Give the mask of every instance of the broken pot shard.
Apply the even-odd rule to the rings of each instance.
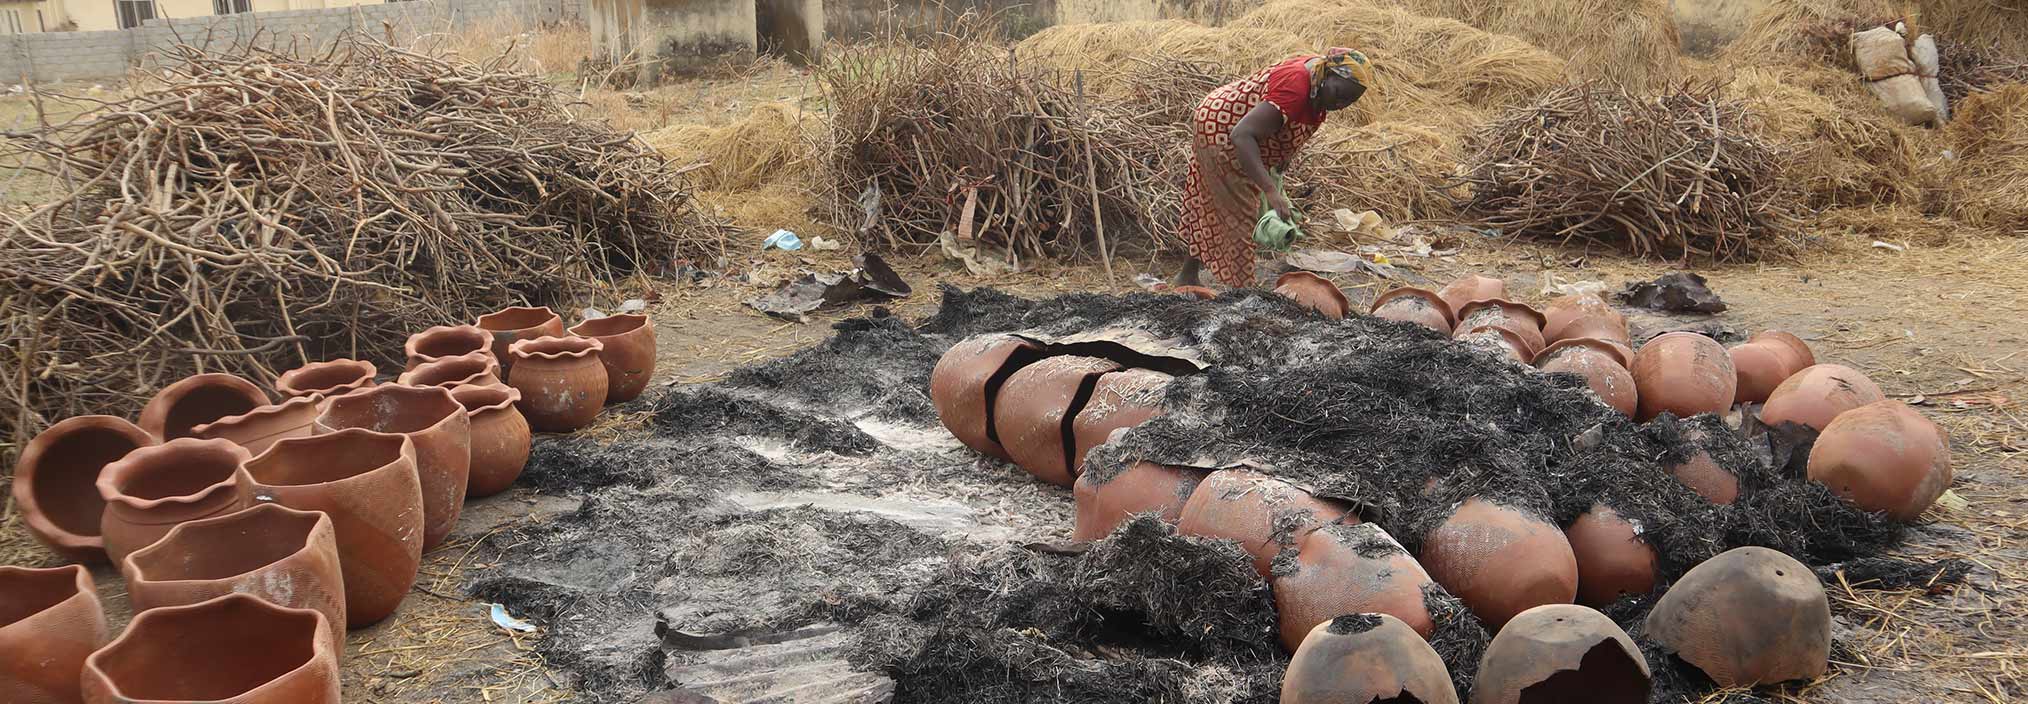
[[[1703,671],[1722,687],[1745,686],[1815,678],[1827,670],[1830,645],[1830,616],[1827,596],[1818,578],[1803,563],[1772,549],[1750,546],[1727,551],[1689,570],[1658,601],[1645,622],[1645,637]]]
[[[1546,520],[1475,497],[1462,503],[1452,516],[1431,532],[1424,540],[1420,561],[1435,581],[1464,602],[1493,631],[1521,612],[1542,604],[1569,603],[1575,598],[1578,578],[1575,556],[1563,533]]]
[[[993,420],[1001,441],[1012,460],[1038,478],[1068,488],[1074,480],[1072,423],[1102,375],[1120,369],[1115,362],[1094,357],[1058,356],[1031,364],[1009,377],[994,402]]]
[[[1603,607],[1612,603],[1624,594],[1645,595],[1654,589],[1657,558],[1653,549],[1641,537],[1637,526],[1601,503],[1580,516],[1564,531],[1577,562],[1579,576],[1577,602],[1588,606]]]
[[[1045,354],[1041,346],[1018,336],[999,334],[971,338],[953,345],[940,359],[930,376],[930,395],[942,423],[960,442],[980,453],[1004,460],[1011,459],[999,441],[993,423],[993,402],[1007,378],[1024,367],[1043,358]]]
[[[86,658],[109,641],[110,632],[90,575],[83,566],[73,565],[55,568],[39,569],[0,565],[0,701],[12,703],[65,703],[82,701],[79,676]]]
[[[1093,448],[1104,443],[1115,431],[1136,426],[1160,414],[1162,400],[1173,377],[1162,372],[1140,369],[1128,369],[1105,374],[1100,378],[1089,399],[1073,420],[1074,455],[1072,461],[1073,470],[1081,473],[1085,455]]]
[[[1666,411],[1683,419],[1702,413],[1724,414],[1730,407],[1736,393],[1736,374],[1727,351],[1712,338],[1694,333],[1672,332],[1653,338],[1638,350],[1630,370],[1636,383],[1638,399],[1637,420],[1645,422]]]
[[[1106,537],[1135,514],[1154,513],[1167,523],[1176,524],[1188,499],[1209,472],[1201,469],[1163,465],[1140,460],[1113,476],[1103,479],[1093,472],[1081,473],[1074,485],[1075,508],[1073,538],[1077,540],[1098,540]]]
[[[1311,273],[1302,271],[1293,271],[1284,274],[1278,278],[1274,292],[1312,309],[1333,320],[1343,319],[1350,312],[1350,306],[1341,289],[1328,280]]]
[[[78,562],[106,560],[101,523],[106,504],[95,483],[103,469],[132,451],[156,442],[145,430],[120,417],[94,415],[69,418],[46,428],[25,446],[15,467],[11,490],[28,532],[67,560]]]
[[[1424,588],[1432,581],[1421,565],[1385,531],[1370,523],[1351,525],[1326,525],[1311,532],[1300,541],[1295,562],[1274,578],[1272,587],[1284,646],[1294,652],[1315,627],[1347,614],[1384,614],[1400,620],[1426,639],[1435,626],[1424,604]]]
[[[1833,364],[1819,364],[1798,371],[1780,384],[1770,395],[1761,413],[1761,421],[1768,426],[1778,426],[1784,422],[1791,422],[1822,431],[1839,415],[1850,410],[1886,399],[1884,393],[1867,375],[1849,367]]]
[[[1619,348],[1607,341],[1589,338],[1571,338],[1554,343],[1537,355],[1534,361],[1537,368],[1546,373],[1572,373],[1584,378],[1593,397],[1630,417],[1638,411],[1638,394],[1632,374],[1626,368],[1628,362]]]
[[[1184,507],[1178,523],[1179,532],[1190,535],[1235,540],[1253,559],[1254,568],[1265,578],[1270,577],[1273,560],[1286,548],[1291,548],[1318,526],[1337,522],[1358,523],[1359,518],[1338,502],[1318,498],[1292,484],[1248,470],[1228,469],[1214,472],[1199,485]]]
[[[1582,702],[1590,704],[1645,704],[1651,687],[1649,666],[1630,637],[1603,614],[1583,606],[1558,604],[1535,607],[1516,616],[1496,635],[1483,655],[1470,699],[1470,704],[1520,704],[1524,702]]]
[[[1413,701],[1422,704],[1457,704],[1458,700],[1443,660],[1417,632],[1395,617],[1382,614],[1354,614],[1341,616],[1317,625],[1303,638],[1285,672],[1280,695],[1282,704],[1333,704]]]
[[[1832,420],[1815,442],[1808,460],[1808,475],[1865,510],[1883,512],[1897,521],[1914,521],[1950,486],[1952,474],[1948,437],[1943,430],[1902,402],[1886,399],[1845,412]]]
[[[1456,322],[1450,305],[1437,293],[1423,289],[1410,287],[1400,287],[1388,291],[1377,297],[1370,311],[1371,315],[1385,319],[1421,325],[1446,336],[1452,334]]]

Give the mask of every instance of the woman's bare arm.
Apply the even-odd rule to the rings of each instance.
[[[1230,136],[1242,171],[1268,198],[1270,204],[1286,221],[1293,217],[1292,207],[1276,188],[1272,175],[1262,159],[1260,144],[1283,128],[1284,118],[1278,107],[1267,101],[1262,101],[1249,111],[1233,128]]]

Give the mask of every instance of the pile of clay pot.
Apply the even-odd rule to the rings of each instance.
[[[568,432],[591,422],[605,405],[639,396],[653,372],[654,329],[642,315],[589,319],[566,333],[561,319],[547,308],[511,308],[479,318],[476,325],[432,327],[407,339],[405,370],[389,383],[380,383],[374,363],[348,359],[312,363],[279,375],[272,387],[281,400],[242,377],[199,373],[159,390],[134,423],[114,416],[75,416],[52,426],[27,444],[14,471],[13,495],[30,533],[71,563],[110,562],[120,570],[135,616],[117,640],[112,638],[90,574],[82,564],[46,569],[0,566],[0,702],[202,702],[332,704],[340,701],[339,666],[345,630],[374,624],[393,614],[416,581],[421,557],[450,536],[466,498],[501,493],[518,478],[530,453],[531,431]]]
[[[1109,478],[1083,472],[1083,457],[1111,436],[1160,414],[1168,375],[1094,357],[1061,354],[1020,335],[997,334],[962,341],[947,352],[931,374],[931,394],[944,424],[961,442],[982,453],[1012,461],[1040,479],[1074,489],[1076,539],[1102,539],[1131,516],[1148,512],[1176,525],[1181,534],[1237,541],[1274,594],[1283,645],[1294,653],[1281,696],[1287,704],[1378,701],[1408,695],[1425,704],[1459,701],[1443,661],[1426,641],[1436,626],[1425,597],[1438,587],[1457,597],[1495,637],[1480,664],[1470,701],[1485,704],[1531,701],[1646,702],[1650,667],[1630,637],[1599,610],[1625,595],[1647,595],[1657,587],[1656,556],[1636,525],[1599,505],[1564,528],[1482,498],[1468,499],[1421,541],[1421,554],[1413,556],[1382,528],[1362,521],[1351,506],[1244,467],[1208,469],[1135,462]],[[1729,350],[1708,337],[1682,332],[1659,335],[1633,352],[1626,320],[1596,296],[1559,297],[1544,312],[1504,298],[1503,281],[1470,275],[1434,292],[1404,288],[1381,293],[1370,310],[1373,316],[1418,324],[1546,371],[1583,376],[1596,400],[1644,422],[1660,415],[1728,414],[1737,401],[1770,425],[1793,423],[1821,431],[1807,462],[1810,477],[1863,508],[1912,521],[1950,484],[1948,441],[1942,430],[1849,367],[1815,363],[1812,351],[1794,335],[1769,330]],[[1829,664],[1830,622],[1826,592],[1808,567],[1777,550],[1742,546],[1693,567],[1665,591],[1646,619],[1645,636],[1728,687],[1815,678]],[[1701,451],[1669,470],[1675,478],[1713,503],[1730,504],[1740,495],[1736,478]],[[1350,309],[1338,287],[1312,274],[1284,275],[1276,291],[1333,319]]]

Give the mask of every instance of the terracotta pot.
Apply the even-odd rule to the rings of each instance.
[[[1839,415],[1820,434],[1811,451],[1808,464],[1809,476],[1865,510],[1883,512],[1896,521],[1915,521],[1949,486],[1953,476],[1947,433],[1901,401],[1884,400],[1863,406]]]
[[[1727,348],[1735,370],[1737,380],[1734,403],[1764,403],[1769,396],[1794,370],[1786,366],[1791,351],[1775,342],[1751,342]]]
[[[1547,339],[1552,342],[1569,339],[1587,338],[1613,341],[1623,346],[1628,345],[1631,339],[1629,327],[1623,316],[1615,312],[1584,314],[1569,322],[1559,330],[1557,337]]]
[[[1495,298],[1474,301],[1457,310],[1457,321],[1456,329],[1470,332],[1482,327],[1494,327],[1513,332],[1525,342],[1527,355],[1521,359],[1525,364],[1546,345],[1541,330],[1545,320],[1543,314],[1524,304]]]
[[[414,444],[414,465],[420,481],[425,515],[422,549],[426,551],[440,545],[455,526],[468,490],[472,452],[471,428],[468,415],[449,390],[439,387],[414,387],[391,385],[370,389],[333,400],[315,422],[319,434],[357,428],[378,433],[406,435]]]
[[[1527,364],[1535,354],[1535,350],[1529,347],[1529,341],[1518,333],[1502,328],[1490,326],[1480,326],[1471,330],[1462,332],[1455,337],[1457,341],[1495,354],[1507,356],[1523,364]]]
[[[1497,630],[1515,615],[1542,604],[1569,603],[1575,598],[1578,578],[1576,559],[1562,532],[1543,519],[1475,497],[1462,503],[1455,513],[1430,533],[1422,545],[1421,563],[1435,581],[1462,600],[1490,630]]]
[[[243,464],[241,474],[255,502],[271,502],[300,511],[315,511],[327,514],[332,523],[341,570],[348,625],[355,628],[373,624],[393,613],[414,583],[422,551],[425,513],[421,485],[417,477],[414,445],[407,435],[378,433],[354,428],[323,435],[279,441],[264,454]]]
[[[1073,538],[1077,540],[1098,540],[1106,537],[1135,514],[1153,513],[1172,525],[1179,521],[1184,506],[1193,492],[1209,472],[1201,469],[1163,465],[1143,461],[1133,463],[1115,476],[1101,479],[1094,473],[1081,473],[1073,488],[1075,504]]]
[[[158,445],[140,448],[104,468],[95,483],[107,506],[100,525],[108,556],[116,565],[133,552],[154,543],[179,523],[235,512],[245,506],[245,493],[235,474],[239,464],[251,456],[241,447],[227,440],[181,438]]]
[[[1387,533],[1371,523],[1353,525],[1327,525],[1309,533],[1300,542],[1294,568],[1274,577],[1272,586],[1284,647],[1294,652],[1315,627],[1345,614],[1384,614],[1398,619],[1426,639],[1435,627],[1424,603],[1424,590],[1432,581],[1421,565]]]
[[[1228,469],[1211,473],[1197,487],[1179,515],[1178,530],[1183,534],[1234,540],[1252,557],[1255,569],[1265,578],[1270,577],[1273,560],[1285,549],[1294,549],[1298,542],[1318,527],[1333,523],[1357,524],[1360,520],[1348,507],[1339,502],[1318,498],[1292,484],[1248,470]]]
[[[1274,292],[1318,312],[1327,318],[1335,320],[1342,319],[1350,312],[1349,302],[1337,285],[1326,279],[1305,271],[1293,271],[1284,274],[1278,278]]]
[[[111,635],[88,571],[78,564],[48,569],[0,566],[0,701],[27,704],[82,702],[80,674],[87,657],[108,642]]]
[[[1128,369],[1105,374],[1100,377],[1088,401],[1072,420],[1074,449],[1071,464],[1074,473],[1081,473],[1085,456],[1091,449],[1102,444],[1116,431],[1136,426],[1162,413],[1162,400],[1173,377],[1162,372],[1140,369]]]
[[[655,329],[644,314],[620,314],[585,321],[570,329],[570,334],[596,339],[604,345],[599,357],[607,372],[608,383],[607,404],[621,403],[638,397],[646,387],[655,372],[657,353]]]
[[[988,335],[967,339],[952,346],[940,359],[930,376],[930,395],[943,425],[961,442],[978,452],[1004,460],[1010,459],[992,422],[994,401],[1006,379],[1024,367],[1045,357],[1042,348],[1022,338],[1010,335]]]
[[[1656,580],[1656,553],[1642,537],[1639,528],[1610,508],[1600,504],[1581,515],[1564,531],[1575,557],[1578,571],[1577,603],[1601,608],[1611,604],[1624,594],[1645,595],[1653,590]]]
[[[1792,422],[1822,431],[1841,413],[1869,404],[1885,400],[1885,393],[1866,375],[1852,368],[1833,364],[1820,364],[1799,370],[1774,389],[1762,410],[1760,420],[1768,426],[1778,426],[1784,422]]]
[[[515,342],[546,337],[561,337],[566,334],[561,318],[547,307],[510,307],[477,318],[475,326],[487,331],[492,337],[491,350],[510,380],[512,376],[512,367],[516,362],[511,353],[511,347]]]
[[[286,398],[290,398],[317,395],[336,397],[374,386],[377,369],[371,362],[351,359],[336,359],[307,364],[284,373],[275,381],[274,388]]]
[[[342,579],[333,523],[325,513],[299,511],[271,503],[262,503],[231,514],[176,525],[160,542],[131,554],[120,566],[134,611],[193,604],[234,593],[251,594],[278,606],[316,610],[324,616],[332,651],[342,651],[346,618]]]
[[[1523,702],[1581,702],[1601,704],[1647,704],[1651,683],[1649,667],[1635,642],[1607,616],[1584,606],[1557,604],[1535,607],[1516,616],[1494,637],[1481,659],[1470,700],[1471,704],[1519,704]]]
[[[1714,504],[1728,505],[1736,501],[1739,494],[1738,478],[1718,464],[1710,453],[1700,447],[1692,452],[1687,459],[1670,467],[1669,471],[1675,479]],[[1694,428],[1686,430],[1684,440],[1694,445],[1701,445],[1706,442],[1701,431]]]
[[[230,416],[242,414],[269,404],[270,400],[265,392],[250,382],[231,374],[211,373],[190,376],[162,389],[145,405],[140,414],[138,424],[158,441],[186,437],[197,426]]]
[[[1584,378],[1593,397],[1626,415],[1633,416],[1638,409],[1638,392],[1626,358],[1618,347],[1606,341],[1588,338],[1572,338],[1553,343],[1536,356],[1535,367],[1546,373],[1572,373]]]
[[[491,333],[475,325],[454,326],[435,326],[410,336],[405,342],[404,349],[406,360],[404,371],[411,371],[421,365],[446,357],[454,357],[481,351],[499,361],[493,350]]]
[[[292,397],[279,404],[267,405],[244,414],[224,418],[192,429],[192,437],[203,439],[222,439],[230,441],[246,449],[249,455],[257,455],[279,440],[294,437],[305,437],[312,434],[314,420],[319,414],[325,397],[313,393],[307,396]]]
[[[1661,335],[1649,341],[1636,353],[1631,371],[1636,385],[1638,400],[1637,420],[1645,422],[1666,411],[1683,419],[1702,413],[1724,414],[1730,407],[1736,392],[1736,374],[1726,350],[1711,338],[1695,333],[1673,332]]]
[[[1181,295],[1194,297],[1200,300],[1211,300],[1215,299],[1217,295],[1216,291],[1206,287],[1200,286],[1189,286],[1177,286],[1171,289],[1171,293]]]
[[[439,386],[449,388],[465,385],[487,386],[505,383],[499,376],[500,366],[489,352],[476,352],[458,356],[441,358],[421,365],[399,376],[396,383],[412,386]]]
[[[1103,375],[1119,369],[1117,363],[1093,357],[1059,356],[1035,362],[1008,377],[996,399],[993,419],[1001,442],[1014,462],[1038,478],[1060,486],[1070,487],[1075,477],[1074,447],[1064,444],[1073,440],[1068,432],[1079,409],[1073,407],[1073,402],[1085,399]]]
[[[523,393],[518,406],[535,430],[558,433],[571,432],[591,423],[605,405],[609,381],[600,358],[604,347],[597,339],[574,337],[546,337],[515,342],[510,353],[519,372],[510,373],[509,384]]]
[[[505,490],[521,475],[531,451],[531,428],[516,406],[521,397],[519,390],[503,385],[481,386],[466,385],[452,389],[453,396],[467,412],[471,426],[471,465],[467,493],[469,497],[489,496]]]
[[[154,609],[139,614],[121,637],[86,660],[83,684],[89,704],[151,704],[161,702],[202,702],[214,704],[341,704],[338,653],[324,637],[324,616],[315,610],[280,607],[247,594],[230,594],[196,604]]]
[[[1797,371],[1816,365],[1815,357],[1810,347],[1799,336],[1780,330],[1766,330],[1749,337],[1749,343],[1764,343],[1773,345],[1785,352],[1784,357],[1788,370]]]
[[[1472,274],[1455,279],[1438,290],[1438,294],[1449,306],[1454,313],[1460,312],[1466,305],[1474,301],[1505,298],[1506,290],[1504,280]]]
[[[1447,336],[1452,334],[1456,321],[1452,310],[1447,302],[1436,293],[1425,289],[1409,287],[1398,287],[1381,294],[1375,301],[1369,313],[1375,317],[1420,325]]]
[[[1738,547],[1695,566],[1665,592],[1646,619],[1645,637],[1700,669],[1723,688],[1818,678],[1827,669],[1830,646],[1830,614],[1825,589],[1809,568],[1787,555],[1762,547]]]
[[[1616,339],[1626,337],[1626,324],[1624,318],[1600,297],[1595,294],[1563,295],[1551,300],[1543,310],[1545,322],[1542,331],[1546,341],[1551,343],[1584,335],[1566,334],[1566,330],[1574,323],[1584,320],[1586,330],[1600,326],[1611,329],[1615,322],[1620,333]]]
[[[85,562],[107,559],[100,524],[106,504],[95,483],[104,467],[126,456],[131,451],[154,444],[154,439],[143,429],[119,417],[94,415],[74,417],[59,422],[42,431],[24,447],[15,468],[11,491],[29,532],[68,561]]]
[[[1458,704],[1458,700],[1447,669],[1441,657],[1418,633],[1400,620],[1385,614],[1359,614],[1342,616],[1317,625],[1303,638],[1284,674],[1280,695],[1281,704],[1330,704],[1415,701],[1424,704]]]

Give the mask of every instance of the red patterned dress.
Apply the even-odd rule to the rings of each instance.
[[[1251,237],[1260,211],[1262,192],[1242,171],[1230,133],[1243,117],[1262,101],[1273,102],[1284,116],[1283,127],[1259,145],[1263,164],[1272,169],[1282,169],[1325,121],[1325,112],[1310,105],[1311,70],[1304,65],[1314,56],[1296,57],[1211,92],[1193,112],[1193,148],[1195,156],[1186,181],[1182,214],[1182,233],[1191,254],[1227,286],[1238,288],[1253,284],[1255,243]]]

